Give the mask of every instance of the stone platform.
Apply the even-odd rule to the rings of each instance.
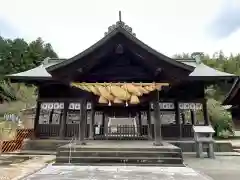
[[[57,153],[56,160],[56,164],[64,164],[66,163],[83,165],[84,164],[92,165],[96,164],[119,164],[136,165],[134,164],[143,165],[154,165],[177,166],[183,166],[182,152],[180,148],[168,143],[163,142],[162,146],[154,146],[152,141],[98,141],[94,140],[92,141],[88,141],[86,145],[78,145],[73,143],[62,146],[58,148]]]
[[[67,179],[76,180],[80,179],[85,180],[110,180],[108,179],[115,180],[173,180],[212,180],[212,179],[204,175],[198,173],[192,169],[187,167],[155,167],[119,166],[92,166],[94,167],[88,166],[53,166],[49,165],[49,166],[34,174],[26,178],[25,180],[35,180],[50,179],[65,180]]]
[[[68,144],[70,141],[70,140],[50,139],[35,139],[31,140],[25,140],[25,142],[23,146],[23,150],[26,151],[42,150],[43,151],[51,151],[56,152],[57,148],[64,145]],[[180,140],[164,140],[164,141],[174,145],[181,148],[182,152],[195,152],[195,142],[191,139],[184,139],[184,138]],[[215,141],[214,147],[214,151],[217,152],[233,152],[233,148],[231,142],[229,141]],[[101,140],[101,142],[106,141],[110,141],[108,140]],[[136,140],[141,142],[143,141],[141,140]],[[133,140],[130,141],[133,142]],[[153,142],[151,141],[150,141],[151,143]]]

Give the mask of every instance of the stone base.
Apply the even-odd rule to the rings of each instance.
[[[56,162],[58,165],[67,163],[76,164],[123,164],[130,164],[145,165],[174,165],[183,166],[183,162],[181,149],[177,147],[167,143],[163,142],[161,146],[153,146],[151,141],[88,141],[87,145],[82,145],[68,144],[58,148]]]
[[[25,140],[22,150],[29,150],[56,151],[58,147],[68,144],[71,141],[69,140],[65,140],[47,139],[37,139],[33,140]],[[196,152],[195,143],[195,142],[191,140],[181,141],[175,140],[173,141],[164,141],[162,142],[167,142],[181,148],[182,152]],[[220,142],[216,141],[214,145],[214,152],[233,152],[233,148],[231,143],[229,142]],[[145,140],[128,140],[128,142],[138,141],[143,142],[145,142]],[[101,142],[108,141],[115,141],[113,140],[101,140]],[[153,141],[149,141],[151,144],[152,145]],[[118,142],[121,142],[121,140],[118,140]]]

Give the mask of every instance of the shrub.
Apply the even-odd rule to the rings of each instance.
[[[232,120],[230,112],[229,112],[220,105],[222,104],[214,99],[208,99],[207,106],[208,104],[208,112],[212,125],[215,130],[215,134],[216,136],[226,138],[230,136],[234,135]]]

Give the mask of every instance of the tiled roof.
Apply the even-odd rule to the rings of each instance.
[[[15,79],[19,78],[17,77],[26,78],[51,78],[51,74],[48,73],[46,69],[47,68],[51,66],[55,65],[65,60],[66,59],[46,58],[41,65],[35,68],[22,72],[14,74],[13,74],[6,76]],[[186,64],[195,68],[193,71],[189,76],[196,77],[218,77],[235,76],[235,75],[220,71],[215,69],[208,66],[203,63],[199,63],[199,64],[193,59],[176,59],[176,61]]]
[[[14,78],[12,79],[17,79],[19,77],[24,78],[24,77],[28,78],[32,78],[31,77],[36,79],[37,78],[51,78],[51,74],[48,73],[46,69],[46,68],[59,63],[60,62],[64,61],[66,59],[49,58],[45,58],[47,59],[44,59],[42,64],[35,68],[22,72],[14,74],[7,75],[7,77]]]

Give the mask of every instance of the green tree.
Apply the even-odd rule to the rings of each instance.
[[[2,38],[4,37],[0,37],[0,75],[10,74],[24,71],[35,67],[39,65],[46,57],[50,57],[54,58],[58,57],[56,53],[54,51],[50,43],[44,43],[44,42],[41,38],[37,38],[36,40],[29,43],[29,45],[24,39],[20,39],[18,38],[13,40],[7,39]]]
[[[28,70],[40,65],[43,60],[48,57],[54,58],[58,57],[56,53],[53,49],[50,43],[45,43],[41,38],[37,38],[35,41],[28,43],[23,39],[17,38],[12,40],[10,39],[5,39],[0,36],[0,102],[7,101],[19,100],[23,101],[24,99],[22,94],[20,97],[19,93],[27,91],[21,91],[16,86],[8,82],[2,80],[2,77],[7,74],[11,74],[20,72]],[[20,85],[21,89],[24,89],[24,85]]]

